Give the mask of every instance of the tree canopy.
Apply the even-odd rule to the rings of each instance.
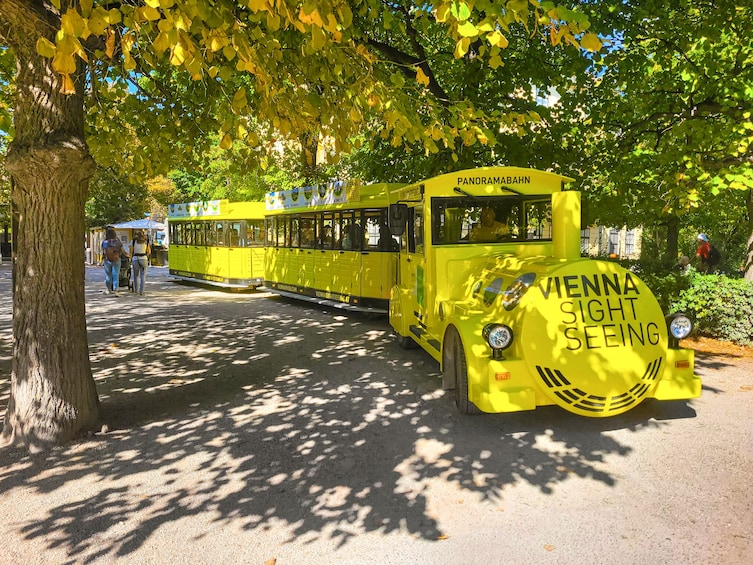
[[[714,221],[705,210],[723,205],[719,195],[730,190],[742,194],[748,208],[742,228],[749,238],[753,231],[751,190],[753,186],[753,43],[746,23],[753,15],[753,7],[734,2],[661,2],[652,0],[638,3],[601,2],[587,8],[592,25],[610,38],[608,47],[593,56],[593,72],[574,76],[573,88],[562,91],[564,107],[571,127],[562,131],[568,144],[579,149],[573,154],[572,167],[580,173],[591,196],[591,217],[609,223],[636,225],[670,225],[670,261],[677,257],[677,236],[682,226],[693,226],[715,234],[718,240],[726,238],[728,226]],[[753,279],[752,248],[747,251],[748,276]],[[740,261],[745,262],[745,254],[741,252]]]
[[[394,147],[416,144],[429,154],[447,148],[453,160],[459,160],[459,148],[495,144],[500,129],[513,131],[539,116],[530,111],[475,104],[458,82],[441,84],[438,72],[462,71],[456,60],[482,71],[514,74],[517,64],[505,64],[505,52],[511,40],[599,49],[600,43],[582,13],[550,2],[437,1],[421,4],[372,0],[316,2],[253,0],[148,0],[122,3],[94,0],[0,0],[0,40],[15,60],[16,76],[3,75],[5,86],[14,88],[13,124],[6,166],[12,178],[12,199],[19,218],[16,243],[13,326],[14,340],[11,392],[2,433],[4,443],[19,442],[35,449],[62,442],[97,425],[99,403],[87,355],[83,263],[59,258],[80,256],[88,184],[98,164],[105,167],[117,166],[134,178],[148,178],[184,164],[195,164],[217,138],[221,149],[231,149],[235,140],[244,142],[239,155],[251,164],[267,165],[270,150],[279,140],[329,138],[336,153],[346,150],[366,125],[378,124],[376,131]],[[531,79],[521,71],[517,88],[528,89]]]

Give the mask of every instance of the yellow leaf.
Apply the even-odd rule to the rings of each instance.
[[[113,57],[115,45],[115,32],[111,29],[107,31],[107,36],[105,44],[106,48],[105,52],[108,57],[111,58]]]
[[[255,13],[263,10],[268,12],[271,11],[268,4],[267,0],[247,0],[247,4],[250,9]]]
[[[437,8],[435,15],[436,20],[441,23],[447,21],[450,14],[450,4],[444,4]]]
[[[311,31],[312,35],[312,39],[311,44],[313,50],[317,51],[323,48],[326,44],[327,39],[325,33],[321,28],[317,27],[312,27]]]
[[[83,33],[86,27],[86,23],[79,13],[73,9],[69,9],[61,18],[61,30],[67,35],[78,37]]]
[[[74,82],[69,74],[62,74],[61,92],[68,95],[75,94],[76,90],[75,89]]]
[[[267,26],[269,30],[274,32],[279,30],[281,25],[281,19],[277,13],[271,13],[271,12],[267,14]]]
[[[458,26],[457,30],[459,34],[463,37],[476,37],[478,34],[478,30],[474,24],[468,21],[466,21]]]
[[[233,143],[232,136],[231,138],[230,134],[225,134],[220,144],[220,148],[226,150],[231,148]]]
[[[318,10],[314,10],[310,13],[306,15],[302,6],[299,12],[298,18],[302,23],[312,25],[320,28],[324,25]]]
[[[52,42],[45,38],[38,38],[36,45],[36,51],[40,56],[50,58],[54,56],[56,51],[56,46]]]
[[[470,38],[464,37],[456,43],[454,54],[455,58],[459,59],[465,56],[468,51],[470,44]]]
[[[580,43],[583,48],[589,51],[594,52],[598,52],[602,47],[602,42],[596,34],[592,33],[586,33],[582,38]]]
[[[65,53],[57,50],[53,59],[52,64],[54,70],[62,74],[72,74],[76,72],[76,63],[73,54],[69,53]]]
[[[487,35],[487,39],[491,45],[493,45],[503,49],[508,47],[509,42],[505,36],[496,30],[491,33]]]
[[[93,0],[80,0],[79,4],[81,13],[83,17],[88,17],[92,10]]]
[[[156,37],[153,42],[153,46],[156,52],[160,54],[167,50],[170,46],[169,36],[166,32],[161,32]]]
[[[418,83],[423,85],[425,86],[429,86],[430,82],[430,81],[429,77],[425,74],[421,67],[417,67],[416,70],[416,79]]]
[[[103,34],[105,30],[109,25],[109,15],[107,11],[98,6],[92,13],[87,21],[87,26],[90,32],[98,36]]]
[[[240,88],[235,94],[232,101],[231,105],[232,109],[235,113],[239,113],[242,109],[246,107],[248,103],[245,88]]]
[[[160,11],[150,6],[146,5],[141,7],[136,10],[136,15],[137,19],[142,20],[152,21],[159,20],[161,17]]]
[[[119,10],[115,8],[113,8],[108,11],[108,21],[110,25],[114,25],[121,22],[121,14]]]

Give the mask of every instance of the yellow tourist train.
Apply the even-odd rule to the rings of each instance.
[[[453,390],[456,404],[463,414],[528,411],[540,406],[557,405],[573,413],[594,418],[623,414],[646,399],[685,400],[701,395],[701,381],[694,373],[694,353],[678,345],[692,330],[692,322],[682,314],[665,316],[649,288],[633,273],[614,262],[580,257],[581,194],[564,188],[573,180],[551,172],[511,167],[488,167],[448,173],[408,185],[344,182],[268,193],[265,203],[204,203],[171,213],[170,273],[187,279],[226,285],[253,284],[284,295],[368,313],[387,314],[398,343],[404,348],[420,346],[440,364],[444,389]]]
[[[390,294],[389,320],[402,347],[418,344],[440,363],[444,388],[454,390],[456,404],[462,413],[523,411],[554,404],[582,416],[603,417],[624,413],[648,398],[663,400],[689,399],[701,395],[701,381],[694,373],[694,351],[680,348],[678,342],[692,331],[692,323],[685,315],[664,316],[654,295],[638,277],[614,262],[580,257],[581,193],[563,189],[572,179],[553,173],[512,167],[491,167],[448,173],[398,189],[388,212],[392,233],[401,237],[397,281]]]
[[[398,241],[389,232],[387,215],[391,191],[401,185],[381,184],[366,185],[356,181],[351,181],[268,193],[266,200],[267,220],[265,288],[280,294],[373,314],[387,314],[390,293],[396,279]]]
[[[264,273],[264,220],[265,206],[263,202],[230,202],[226,199],[213,201],[172,204],[168,207],[168,217],[170,249],[169,254],[169,273],[173,278],[234,289],[251,289],[259,287],[263,283]]]

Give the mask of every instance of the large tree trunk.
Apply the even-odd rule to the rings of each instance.
[[[15,133],[5,164],[13,180],[12,201],[18,215],[17,230],[14,234],[15,249],[13,309],[13,354],[10,396],[0,443],[21,443],[34,450],[66,442],[85,430],[92,429],[98,420],[99,403],[89,361],[84,300],[84,210],[88,181],[95,167],[84,140],[83,73],[76,76],[76,95],[62,95],[60,76],[51,68],[50,61],[37,55],[34,47],[40,34],[50,36],[55,31],[54,11],[36,12],[44,3],[1,0],[0,5],[0,30],[6,43],[13,46],[17,61],[16,100],[14,117]]]
[[[749,190],[746,202],[746,206],[748,215],[748,236],[746,254],[746,260],[743,267],[745,279],[753,281],[753,190]]]

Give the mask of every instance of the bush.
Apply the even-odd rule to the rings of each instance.
[[[637,274],[646,285],[651,289],[658,301],[663,312],[668,313],[676,312],[679,310],[673,308],[673,304],[682,293],[691,288],[693,276],[689,274],[674,273],[666,274],[658,274],[638,271]]]
[[[675,277],[687,280],[687,287],[677,286],[676,290],[666,287],[657,293],[665,292],[663,299],[669,306],[666,312],[683,312],[695,320],[695,332],[700,335],[733,342],[743,345],[753,345],[753,282],[739,278],[730,278],[724,275],[705,275],[693,272],[685,276]],[[654,282],[644,281],[656,293],[653,286]]]

